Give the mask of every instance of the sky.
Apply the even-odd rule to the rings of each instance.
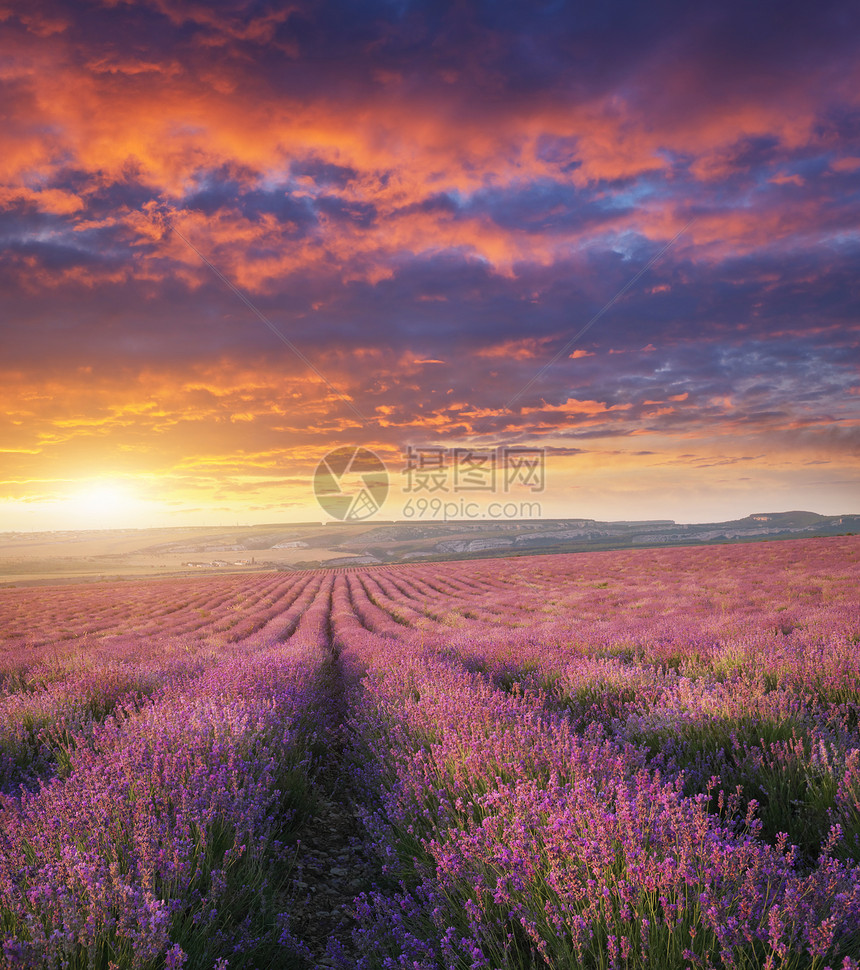
[[[390,487],[378,517],[434,516],[418,499],[491,501],[539,502],[539,516],[717,521],[758,512],[803,509],[829,514],[860,511],[860,10],[854,2],[607,3],[185,0],[0,0],[0,396],[0,531],[326,520],[312,493],[315,469],[334,448],[367,448],[386,466]],[[500,470],[511,447],[542,454],[543,489],[521,483],[468,492],[455,483],[457,463],[477,455]],[[416,487],[415,456],[441,473]]]

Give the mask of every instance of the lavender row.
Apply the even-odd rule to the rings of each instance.
[[[91,743],[73,751],[70,777],[1,804],[0,905],[4,958],[13,966],[79,965],[96,967],[211,966],[219,959],[221,967],[243,949],[258,949],[277,924],[274,913],[258,913],[261,901],[272,900],[272,872],[284,863],[284,839],[308,785],[308,729],[322,705],[320,675],[327,653],[311,645],[287,645],[250,656],[235,656],[200,676],[190,688],[169,689],[137,710],[119,710],[92,731]]]
[[[75,588],[74,597],[67,593],[61,597],[51,588],[0,591],[0,621],[3,627],[3,651],[19,668],[23,657],[31,656],[35,660],[77,653],[82,643],[87,644],[118,632],[124,635],[159,636],[187,635],[202,629],[212,633],[224,633],[243,616],[257,612],[261,606],[276,604],[297,578],[275,574],[255,574],[252,578],[241,576],[150,581],[139,583],[100,583]],[[6,665],[0,656],[0,676]]]
[[[860,869],[832,857],[837,831],[813,867],[804,866],[790,847],[763,843],[753,810],[742,825],[710,813],[708,794],[686,798],[678,785],[647,769],[647,750],[606,737],[599,725],[577,734],[568,718],[548,711],[533,698],[496,691],[485,679],[423,651],[419,642],[376,642],[367,635],[356,644],[352,664],[367,671],[353,707],[353,726],[370,756],[363,771],[366,791],[380,790],[380,806],[367,820],[392,879],[400,883],[400,891],[374,894],[362,901],[362,951],[369,954],[362,967],[459,968],[611,966],[707,967],[818,966],[853,959],[860,918]],[[731,793],[723,793],[719,806],[731,814]]]
[[[574,641],[560,624],[536,626],[529,631],[467,631],[427,641],[504,689],[538,693],[549,707],[565,711],[578,731],[598,723],[611,737],[650,747],[653,765],[681,780],[686,794],[703,793],[714,775],[727,790],[742,785],[744,808],[756,800],[764,836],[774,843],[781,831],[808,856],[817,854],[834,823],[843,830],[837,853],[860,861],[860,733],[860,656],[855,645],[860,636],[854,603],[830,603],[823,623],[819,604],[794,609],[799,624],[788,632],[773,628],[768,614],[734,621],[742,631],[709,642],[706,654],[692,608],[674,630],[670,650],[680,663],[666,664],[667,639],[660,614],[650,616],[655,628],[652,642],[647,641],[646,614],[640,614],[637,646],[618,654],[625,619],[608,617],[601,632],[584,624]],[[696,589],[707,592],[706,579]]]

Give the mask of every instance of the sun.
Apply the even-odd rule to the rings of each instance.
[[[83,483],[70,494],[68,500],[68,511],[78,523],[96,528],[100,526],[115,527],[119,524],[128,524],[139,510],[139,501],[127,485],[107,480],[99,480]]]

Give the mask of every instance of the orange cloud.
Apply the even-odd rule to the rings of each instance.
[[[535,338],[522,338],[524,339],[506,341],[502,343],[483,347],[476,351],[476,356],[491,359],[528,360],[546,356],[545,346],[550,342],[550,338],[539,339]]]
[[[736,145],[741,137],[770,134],[788,148],[809,142],[818,119],[812,98],[752,103],[706,104],[697,115],[674,121],[670,112],[638,123],[634,109],[616,94],[562,107],[548,99],[493,112],[492,124],[478,125],[456,100],[416,101],[416,92],[403,89],[394,75],[361,104],[321,95],[302,99],[258,87],[249,92],[246,66],[230,57],[209,73],[171,57],[160,60],[112,52],[82,60],[61,29],[30,40],[7,41],[12,75],[27,93],[26,120],[8,130],[0,177],[8,185],[21,185],[35,173],[45,180],[63,164],[91,173],[93,184],[119,184],[132,175],[160,198],[178,203],[200,170],[229,166],[237,173],[284,173],[295,156],[312,155],[358,172],[341,197],[378,206],[379,221],[370,229],[323,225],[319,238],[284,245],[284,227],[258,218],[253,226],[236,213],[185,213],[177,217],[200,245],[210,247],[242,286],[256,290],[287,273],[336,261],[353,266],[357,278],[377,282],[391,275],[384,265],[395,253],[465,248],[509,276],[520,260],[549,265],[596,231],[585,227],[556,236],[507,230],[482,218],[404,210],[439,189],[468,193],[489,187],[512,187],[543,176],[583,187],[607,179],[629,178],[667,170],[664,147],[693,156],[691,171],[704,182],[722,178],[737,168]],[[810,213],[739,213],[700,216],[689,236],[699,247],[752,247],[804,223]],[[209,30],[207,45],[231,41],[272,42],[289,12],[287,8],[241,22],[211,10],[162,4],[159,9],[175,24],[193,22]],[[666,238],[683,225],[681,213],[645,206],[615,218],[617,230],[633,228],[651,238]],[[571,139],[577,166],[566,174],[538,148],[546,138]],[[44,211],[73,215],[83,207],[79,197],[41,192]],[[278,255],[247,259],[250,241],[280,243]],[[153,237],[139,213],[127,212],[117,218],[143,238]],[[668,80],[667,92],[681,98],[686,82],[681,75]],[[191,264],[175,245],[168,244],[170,257]],[[850,171],[851,159],[839,159],[833,170]],[[774,181],[797,180],[798,176],[774,176]]]
[[[44,188],[40,189],[32,189],[25,186],[0,186],[0,208],[8,208],[15,204],[24,203],[31,203],[38,211],[58,215],[71,215],[83,209],[85,204],[83,199],[75,193],[59,189]]]
[[[860,158],[848,156],[837,159],[832,162],[830,167],[833,171],[840,172],[846,172],[851,173],[860,169]]]

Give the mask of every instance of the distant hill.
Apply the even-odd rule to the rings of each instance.
[[[0,534],[0,583],[43,582],[181,575],[190,572],[244,572],[276,569],[284,570],[465,559],[681,545],[696,545],[860,533],[860,514],[829,516],[802,511],[758,512],[734,521],[680,525],[671,520],[621,521],[608,522],[582,518],[526,520],[433,520],[387,521],[371,519],[365,523],[274,523],[252,526]]]
[[[750,521],[759,522],[766,522],[785,527],[796,528],[805,528],[818,525],[828,521],[830,517],[807,511],[788,511],[790,512],[766,513],[754,513],[739,522],[746,522]]]

